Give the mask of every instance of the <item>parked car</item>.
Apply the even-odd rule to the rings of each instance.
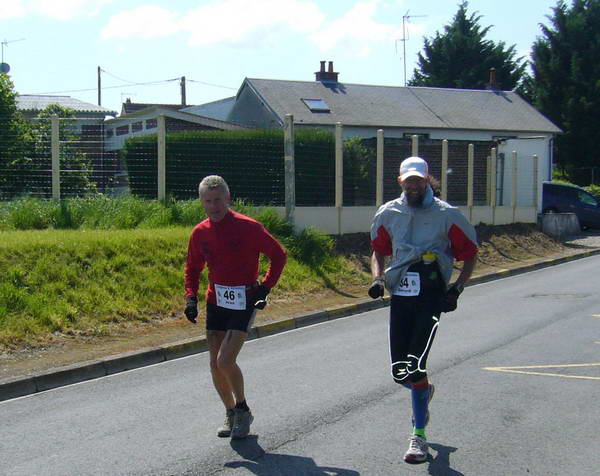
[[[579,187],[563,184],[548,182],[543,182],[542,207],[542,213],[575,213],[582,229],[589,228],[600,228],[600,204],[594,196]]]

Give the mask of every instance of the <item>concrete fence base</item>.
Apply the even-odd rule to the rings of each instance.
[[[567,237],[578,234],[581,230],[578,218],[574,213],[551,213],[542,215],[542,231],[547,234],[561,240]]]

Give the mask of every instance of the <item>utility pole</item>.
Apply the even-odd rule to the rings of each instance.
[[[181,104],[182,106],[186,106],[186,80],[185,76],[182,76],[180,81],[181,97]]]
[[[98,97],[98,105],[101,106],[101,71],[102,71],[100,66],[98,66],[97,71],[97,85],[98,91],[97,93]]]

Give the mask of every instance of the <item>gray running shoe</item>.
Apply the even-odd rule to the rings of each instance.
[[[231,439],[242,439],[248,436],[250,430],[250,426],[253,421],[253,416],[249,410],[234,409],[234,415],[233,426],[231,432]]]
[[[234,418],[234,410],[229,408],[226,412],[225,418],[222,426],[218,429],[217,436],[220,437],[230,437]]]
[[[425,419],[425,427],[428,425],[430,417],[429,406],[429,404],[433,398],[435,391],[435,387],[433,384],[429,384],[429,385],[428,408]],[[414,428],[414,416],[412,419],[412,424]]]
[[[426,439],[421,437],[417,435],[412,435],[409,440],[409,447],[404,457],[405,462],[413,464],[422,463],[427,460],[428,452],[428,445]]]

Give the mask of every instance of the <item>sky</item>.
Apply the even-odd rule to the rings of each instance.
[[[313,81],[321,60],[333,61],[341,82],[364,84],[401,86],[405,84],[404,65],[406,61],[406,80],[411,78],[424,37],[430,38],[450,23],[458,8],[459,0],[0,0],[0,37],[3,61],[10,66],[10,76],[18,93],[67,95],[94,104],[98,103],[98,67],[101,68],[101,105],[119,113],[122,102],[128,98],[133,102],[178,104],[181,100],[179,78],[185,75],[187,105],[201,104],[235,95],[245,77]],[[492,26],[486,38],[515,46],[519,56],[529,57],[531,45],[541,33],[539,24],[551,25],[548,17],[558,0],[470,0],[467,13],[479,13],[481,27]]]

